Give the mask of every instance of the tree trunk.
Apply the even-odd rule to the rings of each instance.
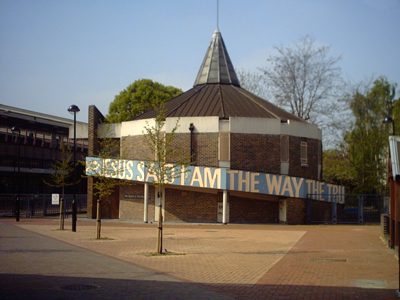
[[[64,198],[62,197],[60,201],[60,225],[59,223],[60,227],[60,230],[64,230]]]
[[[162,240],[163,236],[162,229],[163,231],[162,213],[162,204],[160,199],[159,210],[159,214],[158,227],[158,231],[157,248],[157,252],[158,254],[162,254]]]
[[[62,188],[62,196],[60,202],[60,225],[60,230],[64,230],[64,222],[65,218],[64,213],[65,215],[64,204],[64,200],[65,194],[64,185]]]
[[[98,199],[97,202],[97,215],[96,230],[97,236],[96,234],[96,239],[100,239],[101,237],[101,226],[100,203],[100,199]]]

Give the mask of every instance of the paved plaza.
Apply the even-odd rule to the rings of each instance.
[[[77,232],[72,232],[70,220],[66,221],[65,230],[60,232],[57,218],[23,219],[18,223],[13,219],[0,219],[0,299],[7,299],[316,299],[399,299],[396,294],[399,282],[399,265],[393,251],[384,246],[380,238],[380,227],[376,225],[324,225],[302,226],[274,225],[165,224],[163,244],[166,255],[154,255],[156,251],[157,225],[136,223],[119,220],[103,220],[102,225],[102,240],[96,240],[96,221],[78,218]]]

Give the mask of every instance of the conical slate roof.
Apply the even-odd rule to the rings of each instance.
[[[221,119],[229,119],[229,117],[270,118],[279,119],[283,121],[292,120],[306,122],[298,117],[245,90],[241,88],[221,35],[218,29],[214,32],[211,42],[197,76],[193,88],[182,94],[170,100],[166,104],[166,117],[218,116]],[[150,110],[141,115],[134,118],[133,120],[154,118],[158,115],[158,110]]]
[[[227,84],[231,84],[236,86],[240,86],[240,84],[229,56],[227,51],[221,34],[218,28],[214,32],[212,39],[205,56],[195,81],[194,86],[202,84],[216,83]]]

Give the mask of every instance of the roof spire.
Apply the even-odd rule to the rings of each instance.
[[[194,86],[204,84],[218,83],[221,84],[230,84],[241,87],[235,72],[234,68],[230,59],[227,51],[221,34],[218,28],[214,32],[212,39],[205,56],[195,81]]]

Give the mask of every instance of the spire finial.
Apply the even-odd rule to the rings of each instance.
[[[229,84],[234,85],[240,87],[240,84],[230,59],[220,32],[218,28],[217,28],[214,33],[210,44],[208,48],[202,64],[200,68],[194,84],[194,86],[205,84]]]

